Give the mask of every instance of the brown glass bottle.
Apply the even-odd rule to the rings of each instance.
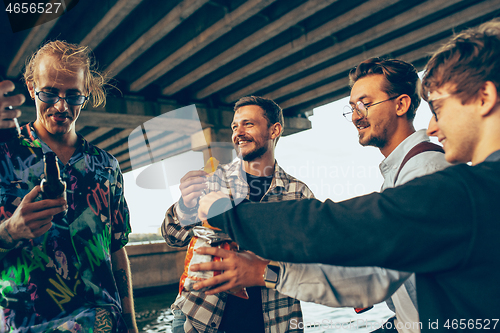
[[[43,199],[55,199],[63,196],[66,200],[66,182],[60,178],[60,170],[57,161],[57,157],[55,153],[51,152],[47,152],[44,156],[44,172],[45,176],[42,180],[40,184]],[[67,211],[64,211],[54,216],[54,220],[60,220],[66,215]]]

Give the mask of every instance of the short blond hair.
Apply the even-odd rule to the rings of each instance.
[[[29,58],[26,64],[24,75],[25,84],[32,84],[36,87],[38,65],[43,56],[53,56],[60,60],[61,66],[56,70],[66,71],[73,74],[72,68],[83,68],[84,72],[85,88],[92,98],[93,106],[97,107],[106,103],[106,93],[104,87],[109,80],[106,75],[99,72],[96,68],[96,63],[92,55],[92,50],[88,47],[57,40],[49,42],[44,45]]]

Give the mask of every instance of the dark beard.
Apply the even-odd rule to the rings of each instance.
[[[258,149],[251,152],[246,155],[241,157],[244,161],[248,161],[246,162],[252,161],[260,157],[268,151],[267,146],[263,146]]]
[[[371,137],[369,141],[365,143],[361,143],[361,137],[359,141],[360,145],[361,145],[365,147],[368,146],[373,146],[380,149],[386,146],[387,144],[387,131],[386,129],[377,137]]]
[[[364,147],[368,146],[372,146],[380,149],[381,148],[385,147],[385,146],[387,143],[387,141],[381,138],[376,137],[372,137],[369,141],[365,143],[359,142],[361,146],[365,146]]]

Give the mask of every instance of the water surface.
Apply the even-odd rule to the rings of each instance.
[[[362,314],[356,314],[352,308],[332,308],[312,303],[308,303],[302,302],[302,307],[304,318],[304,333],[362,332],[371,332],[385,322],[392,314],[385,304],[378,304],[372,309]],[[155,333],[170,333],[173,316],[169,308],[175,299],[178,291],[177,286],[172,287],[168,287],[160,291],[156,290],[142,295],[138,294],[135,298],[136,317],[138,326],[140,332]]]

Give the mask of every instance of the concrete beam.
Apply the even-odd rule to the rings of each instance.
[[[114,129],[111,127],[100,127],[85,136],[86,140],[90,142],[93,141],[103,135]]]
[[[272,3],[277,0],[248,0],[233,11],[227,14],[219,21],[203,31],[198,36],[176,51],[136,80],[130,84],[130,91],[137,92],[141,90],[148,85],[205,47],[226,33],[239,24],[257,13]]]
[[[118,154],[126,150],[127,150],[126,156],[123,156],[126,154],[122,154],[120,157],[122,158],[117,158],[119,162],[129,160],[130,158],[128,152],[128,143],[124,143],[112,149],[107,152],[116,157]]]
[[[168,95],[173,95],[199,79],[203,77],[242,55],[275,36],[288,29],[299,22],[312,15],[338,0],[309,0],[283,16],[279,19],[265,26],[253,34],[245,38],[235,45],[226,50],[214,58],[204,63],[204,64],[163,89],[161,94]]]
[[[324,86],[324,89],[321,87],[308,92],[304,93],[305,100],[299,102],[294,98],[283,102],[290,107],[306,105],[309,108],[315,108],[338,100],[349,95],[348,93],[336,93],[346,87],[346,83],[344,79],[339,79]],[[418,61],[430,55],[449,39],[447,38],[441,40],[418,49],[400,56],[398,56],[398,59],[411,63]]]
[[[285,122],[284,130],[282,135],[285,136],[289,135],[306,130],[311,129],[312,127],[311,121],[309,119],[301,117],[286,117],[285,120],[284,118]]]
[[[281,102],[280,105],[284,108],[289,108],[323,96],[347,86],[349,81],[347,75],[346,77],[321,86],[303,93]],[[340,63],[338,64],[344,67],[354,67],[362,61],[368,58],[378,56],[383,56],[387,54],[382,53],[385,49],[389,54],[391,51],[385,44],[381,46]],[[441,46],[448,38],[436,42],[425,46],[424,46],[405,55],[397,58],[409,62],[421,59],[423,54],[430,54]]]
[[[178,150],[187,151],[191,150],[191,141],[190,137],[186,137],[176,141],[170,144],[166,144],[163,146],[153,150],[148,151],[143,147],[130,151],[130,159],[131,161],[130,166],[136,168],[154,163],[175,155],[179,153]],[[128,164],[123,164],[128,167]]]
[[[136,6],[142,2],[142,0],[118,0],[115,4],[92,30],[79,44],[88,46],[92,49],[96,48],[129,14],[136,8]]]
[[[202,99],[227,87],[237,82],[243,78],[255,73],[317,42],[332,35],[353,24],[360,22],[383,8],[398,2],[398,0],[373,0],[367,2],[348,11],[344,14],[305,34],[261,57],[213,83],[196,93],[195,98]]]
[[[276,99],[290,94],[298,90],[312,85],[342,72],[345,68],[354,67],[360,62],[368,58],[388,54],[404,48],[441,32],[446,31],[479,17],[483,16],[485,12],[488,12],[500,9],[500,2],[497,0],[488,0],[453,14],[441,20],[432,23],[422,28],[411,32],[382,44],[363,53],[329,67],[325,68],[318,72],[307,76],[290,84],[282,86],[280,88],[265,95],[266,98]],[[353,38],[349,40],[357,40],[357,38]],[[287,107],[280,103],[285,108]]]
[[[107,150],[108,147],[117,142],[129,136],[132,131],[132,129],[125,129],[101,142],[97,144],[98,147],[102,149]]]
[[[26,59],[30,58],[33,53],[35,52],[57,22],[59,17],[48,22],[38,25],[31,29],[29,34],[24,40],[21,46],[15,55],[12,61],[9,65],[6,73],[7,77],[16,77],[20,74],[22,69],[25,64]],[[39,17],[39,21],[43,19],[44,15]]]
[[[363,45],[375,39],[397,30],[407,25],[422,19],[430,14],[459,2],[461,0],[451,0],[445,2],[441,0],[431,0],[417,6],[406,12],[396,16],[392,19],[378,24],[375,21],[373,27],[353,37],[332,46],[326,49],[308,57],[290,66],[272,74],[245,87],[225,97],[224,102],[231,103],[243,96],[251,95],[257,91],[264,89],[278,82],[304,71],[312,68],[332,58],[332,55],[339,55],[349,50]]]
[[[116,113],[106,112],[105,109],[100,111],[92,111],[86,110],[82,111],[77,121],[78,126],[87,126],[100,127],[104,125],[113,125],[113,128],[134,129],[146,122],[156,117],[153,116],[138,115],[123,113]],[[157,118],[154,123],[148,124],[148,129],[166,130],[164,128],[175,128],[181,133],[190,134],[200,127],[200,122],[196,120],[164,118]],[[19,120],[22,122],[27,122],[34,121],[36,118],[35,108],[28,106],[21,106],[22,115]]]
[[[138,100],[122,101],[114,101],[106,106],[114,110],[118,109],[127,113],[118,113],[106,112],[106,108],[83,110],[77,122],[77,129],[80,130],[87,126],[98,128],[85,136],[87,140],[115,156],[124,172],[129,171],[131,167],[137,167],[149,164],[179,153],[181,151],[191,150],[191,135],[201,128],[205,128],[210,124],[213,129],[213,139],[219,143],[226,143],[226,147],[210,147],[212,154],[216,154],[219,160],[226,162],[227,151],[232,151],[230,125],[234,113],[229,109],[213,109],[202,106],[197,106],[199,120],[193,119],[177,119],[145,115],[151,103]],[[311,127],[310,120],[303,118],[295,118],[291,119],[287,117],[285,121],[285,135],[300,131]],[[130,136],[133,131],[148,121],[148,134],[149,148],[144,145],[145,139],[141,132],[118,146],[111,149],[109,147]],[[23,124],[36,120],[36,112],[34,106],[21,106],[22,115],[20,120]],[[124,129],[118,133],[100,142],[92,142],[112,130],[117,128]],[[166,111],[177,108],[172,105],[164,105],[159,103],[154,109]],[[149,122],[152,118],[156,118],[153,122]],[[225,154],[219,154],[218,149]],[[136,114],[128,114],[129,111]]]
[[[202,6],[210,0],[187,0],[181,2],[167,14],[167,15],[141,36],[130,46],[115,59],[106,69],[106,70],[116,75],[125,68],[157,42],[164,37]]]

